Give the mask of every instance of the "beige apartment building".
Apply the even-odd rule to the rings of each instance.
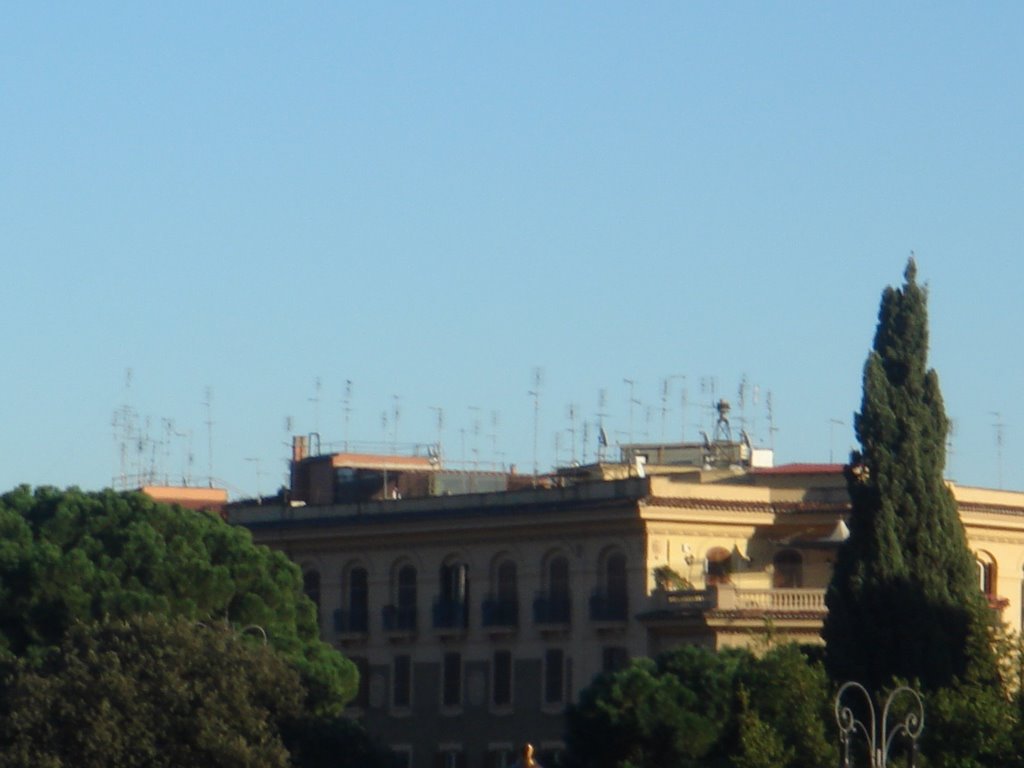
[[[285,551],[303,570],[307,592],[319,604],[322,635],[359,665],[363,683],[353,710],[373,735],[402,755],[408,768],[497,768],[513,764],[517,744],[531,740],[547,768],[559,764],[565,709],[599,673],[683,644],[760,647],[784,639],[816,644],[825,610],[824,595],[837,549],[847,534],[848,499],[840,465],[764,466],[738,443],[713,456],[698,446],[626,446],[620,463],[576,467],[539,480],[521,475],[447,473],[436,459],[338,454],[310,457],[300,448],[293,463],[292,497],[287,503],[237,506],[227,511],[230,521],[251,528],[256,541]],[[979,566],[979,587],[1011,628],[1020,630],[1024,565],[1024,494],[952,486]]]

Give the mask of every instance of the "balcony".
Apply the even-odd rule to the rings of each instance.
[[[343,609],[338,609],[334,611],[334,630],[343,637],[355,638],[365,636],[368,632],[368,612],[365,610],[358,610],[354,611]]]
[[[433,604],[433,627],[441,634],[462,634],[468,629],[468,604],[463,600],[455,600],[439,598]]]
[[[611,595],[598,589],[590,597],[590,617],[592,621],[603,624],[620,624],[628,621],[628,598],[624,595]]]
[[[741,632],[758,634],[771,631],[781,638],[801,642],[818,642],[822,623],[827,613],[824,588],[743,588],[728,584],[719,584],[704,590],[657,590],[651,596],[651,609],[637,617],[650,630],[666,637],[687,637],[700,638],[702,642],[714,642],[721,636]]]
[[[772,614],[801,613],[808,612],[825,614],[825,590],[810,588],[738,588],[728,584],[722,584],[703,590],[684,590],[655,592],[655,601],[658,608],[682,612],[729,611],[762,612]]]
[[[571,600],[568,595],[558,596],[553,596],[545,592],[536,594],[533,604],[533,618],[536,625],[543,629],[564,629],[569,627],[571,623]]]
[[[415,634],[417,627],[417,609],[415,605],[407,606],[386,605],[382,609],[382,628],[385,634],[391,637],[410,636]]]
[[[498,599],[488,595],[482,602],[482,626],[493,633],[498,632],[512,632],[518,628],[519,620],[519,608],[518,601],[514,599]]]

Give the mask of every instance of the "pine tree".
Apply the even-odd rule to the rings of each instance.
[[[845,472],[852,505],[849,537],[840,550],[826,598],[829,611],[824,628],[827,668],[833,680],[856,680],[876,691],[896,677],[916,681],[931,691],[964,679],[986,685],[999,680],[989,638],[994,617],[980,593],[976,568],[951,492],[943,480],[948,425],[936,372],[928,368],[927,290],[916,283],[916,265],[911,257],[905,271],[905,284],[899,289],[889,287],[883,293],[874,344],[864,367],[862,408],[855,418],[855,428],[862,450],[853,454]]]

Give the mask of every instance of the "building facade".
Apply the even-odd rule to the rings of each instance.
[[[302,568],[307,593],[318,605],[322,635],[358,664],[362,686],[352,709],[371,734],[403,756],[409,768],[496,768],[513,764],[517,745],[528,740],[536,745],[541,763],[552,768],[563,748],[564,710],[599,673],[684,644],[761,647],[783,639],[816,644],[825,612],[824,596],[836,550],[847,534],[848,499],[839,465],[721,468],[646,465],[630,462],[571,469],[540,484],[518,475],[499,485],[505,489],[408,497],[392,489],[419,487],[407,466],[391,462],[392,475],[367,487],[367,467],[358,480],[367,491],[354,496],[342,483],[315,504],[302,501],[230,508],[229,521],[249,527],[256,541],[284,551]],[[1020,630],[1024,565],[1024,494],[953,487],[979,568],[979,586],[1012,629]],[[351,468],[332,463],[335,477],[352,478]]]

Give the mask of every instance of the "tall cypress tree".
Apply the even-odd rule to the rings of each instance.
[[[918,681],[932,691],[952,683],[954,679],[988,684],[998,679],[989,637],[994,617],[980,592],[977,571],[952,495],[943,478],[948,427],[936,372],[928,368],[927,290],[917,284],[914,258],[909,259],[902,288],[888,287],[883,293],[874,344],[864,367],[862,404],[854,425],[862,451],[853,453],[845,472],[852,505],[849,538],[840,549],[826,600],[829,611],[823,630],[827,669],[834,680],[856,680],[876,690],[895,677]]]

